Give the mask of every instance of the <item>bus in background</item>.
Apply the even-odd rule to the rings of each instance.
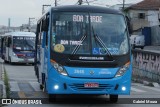
[[[109,9],[103,7],[89,6],[78,6],[74,5],[74,6],[53,7],[41,17],[37,24],[36,41],[35,49],[36,54],[35,59],[35,65],[34,67],[36,75],[40,84],[40,88],[47,92],[49,96],[49,100],[54,101],[59,94],[83,94],[110,95],[110,101],[114,102],[118,102],[118,95],[125,94],[130,94],[131,80],[132,65],[131,60],[131,55],[129,39],[129,33],[126,18],[120,11]]]
[[[2,35],[0,35],[0,58],[1,56],[1,43]]]
[[[32,64],[34,63],[35,51],[35,37],[36,37],[35,33],[31,32],[9,32],[11,33],[7,33],[2,36],[1,41],[1,56],[4,61],[4,62],[8,62],[12,64],[13,63],[32,63]]]

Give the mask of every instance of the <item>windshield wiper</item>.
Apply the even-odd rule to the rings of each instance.
[[[99,45],[103,47],[104,50],[105,48],[105,50],[108,54],[109,56],[113,58],[112,54],[110,52],[104,43],[101,39],[97,34],[95,34],[93,26],[92,25],[93,36],[95,40],[96,41],[100,44]]]
[[[83,42],[85,40],[87,36],[85,33],[80,40],[79,44],[77,44],[72,53],[72,54],[76,54]]]

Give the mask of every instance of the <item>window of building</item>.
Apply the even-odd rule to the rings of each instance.
[[[145,19],[145,13],[139,13],[138,16],[139,19]]]

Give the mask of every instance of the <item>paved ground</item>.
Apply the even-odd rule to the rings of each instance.
[[[4,83],[2,77],[3,73],[2,72],[2,63],[3,61],[0,57],[0,98],[4,97],[4,93],[3,95],[4,91],[3,93],[4,89]]]

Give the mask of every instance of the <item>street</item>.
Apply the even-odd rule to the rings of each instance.
[[[0,7],[0,107],[56,107],[160,107],[160,0],[2,0]]]
[[[91,96],[86,98],[86,96],[81,96],[83,97],[78,96],[76,101],[73,101],[73,98],[75,98],[75,96],[62,96],[66,98],[64,99],[59,99],[61,100],[55,103],[46,102],[47,104],[40,106],[54,106],[58,107],[69,106],[81,106],[86,107],[91,106],[89,107],[109,106],[113,107],[116,106],[120,106],[118,107],[124,106],[128,107],[137,106],[137,107],[141,105],[142,106],[148,107],[150,106],[159,107],[159,104],[149,105],[151,104],[136,104],[135,100],[141,100],[140,98],[144,99],[151,98],[158,98],[159,101],[160,95],[160,89],[155,87],[144,86],[143,84],[133,82],[132,84],[131,91],[131,95],[121,95],[119,96],[120,100],[117,104],[110,104],[109,101],[108,96],[100,95],[102,96]],[[4,64],[4,66],[6,70],[9,77],[10,91],[11,91],[10,96],[12,98],[41,98],[45,99],[48,98],[47,94],[46,94],[40,90],[39,85],[35,76],[34,70],[33,66],[29,65],[16,65]],[[17,105],[11,104],[13,105],[7,105],[7,107],[21,106],[23,105]],[[130,100],[127,99],[131,99],[133,98],[137,98],[139,99],[135,99],[130,105]],[[78,97],[80,98],[82,99],[78,99]],[[28,106],[30,105],[26,105],[24,106]],[[88,101],[85,100],[87,99]],[[37,107],[39,106],[38,104]]]

